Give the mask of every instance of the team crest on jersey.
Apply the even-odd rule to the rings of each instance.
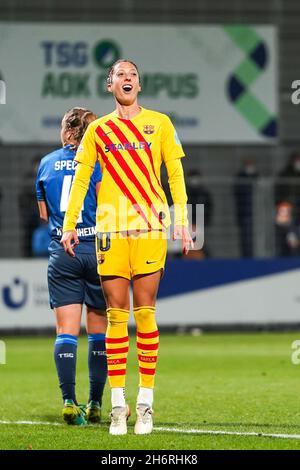
[[[103,264],[105,260],[105,255],[102,253],[98,253],[97,256],[97,263],[99,264]]]
[[[150,135],[148,134],[153,134],[155,129],[154,126],[155,125],[144,125],[143,131],[144,133]]]

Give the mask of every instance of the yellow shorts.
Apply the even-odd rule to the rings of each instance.
[[[96,239],[96,248],[98,268],[98,273],[102,276],[118,276],[130,279],[137,275],[151,273],[164,269],[167,251],[167,244],[166,233],[162,231],[138,232],[121,232],[109,234],[97,234]]]

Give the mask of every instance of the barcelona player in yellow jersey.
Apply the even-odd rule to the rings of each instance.
[[[96,246],[99,272],[107,304],[108,326],[106,336],[106,347],[109,379],[112,405],[110,433],[114,435],[126,434],[129,409],[125,400],[125,384],[128,347],[128,321],[130,310],[130,282],[133,289],[133,309],[137,332],[137,348],[140,379],[136,410],[137,416],[134,432],[139,435],[151,433],[153,426],[152,416],[154,379],[156,370],[159,338],[155,315],[155,305],[159,284],[164,268],[167,249],[167,231],[170,224],[170,217],[165,195],[160,182],[160,169],[162,162],[166,165],[172,197],[175,207],[175,224],[173,238],[182,237],[182,250],[186,254],[193,245],[188,229],[186,206],[187,200],[181,159],[184,153],[176,132],[170,120],[166,115],[140,107],[136,98],[141,89],[138,70],[135,64],[128,60],[119,60],[111,68],[108,75],[108,91],[113,94],[116,104],[115,111],[94,121],[89,126],[77,151],[76,160],[78,164],[64,222],[62,242],[65,250],[73,257],[78,238],[75,228],[76,223],[95,163],[99,160],[103,176],[98,198]]]

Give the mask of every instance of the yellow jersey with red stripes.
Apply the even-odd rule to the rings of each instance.
[[[96,226],[97,232],[117,232],[127,230],[165,230],[170,224],[170,216],[166,198],[160,179],[160,170],[162,162],[183,157],[184,153],[175,129],[171,121],[167,115],[141,107],[140,113],[130,120],[119,118],[115,112],[93,121],[89,126],[78,149],[75,160],[93,168],[98,158],[102,172],[102,180],[98,198],[97,222]]]

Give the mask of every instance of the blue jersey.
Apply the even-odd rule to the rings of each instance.
[[[36,194],[38,202],[44,200],[47,205],[49,220],[49,232],[52,240],[49,248],[50,252],[57,249],[62,249],[59,242],[62,235],[62,229],[65,212],[67,208],[70,191],[75,172],[76,164],[74,160],[76,151],[72,149],[70,144],[45,156],[41,161],[38,171],[36,181]],[[77,232],[80,242],[76,249],[79,252],[89,252],[95,249],[93,243],[81,243],[84,242],[94,242],[95,238],[95,232],[96,210],[97,205],[96,184],[100,182],[102,177],[99,163],[97,161],[91,178],[90,183],[77,224]]]

